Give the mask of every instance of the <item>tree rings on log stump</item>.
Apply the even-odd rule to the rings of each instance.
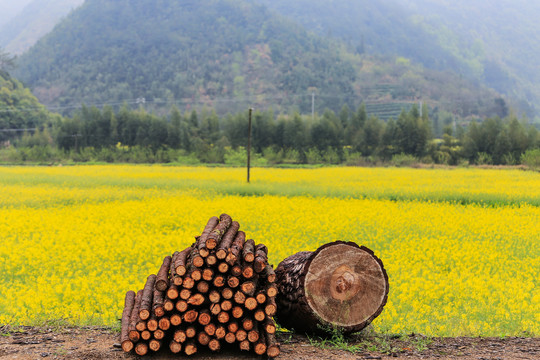
[[[379,315],[387,301],[389,287],[387,274],[380,259],[369,249],[351,242],[336,241],[322,246],[313,252],[300,252],[289,257],[280,263],[276,269],[277,283],[279,291],[277,298],[277,309],[276,320],[284,327],[307,333],[321,332],[329,328],[338,328],[347,333],[360,331]]]

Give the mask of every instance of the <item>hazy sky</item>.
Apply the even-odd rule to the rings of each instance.
[[[24,8],[28,4],[33,0],[0,0],[0,26],[8,22],[10,18],[14,16]]]

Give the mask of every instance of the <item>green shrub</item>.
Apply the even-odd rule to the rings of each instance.
[[[394,166],[399,167],[409,167],[413,165],[414,164],[418,163],[418,160],[413,155],[401,153],[399,154],[393,155],[390,163]]]
[[[535,148],[537,149],[532,149],[528,150],[524,153],[521,156],[521,163],[533,170],[540,170],[540,148]]]

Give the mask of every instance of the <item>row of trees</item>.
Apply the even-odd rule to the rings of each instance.
[[[419,161],[455,165],[465,162],[477,164],[518,164],[526,151],[540,147],[540,134],[538,130],[513,116],[489,118],[481,122],[473,122],[464,126],[446,125],[440,138],[434,138],[427,106],[421,108],[414,106],[408,111],[402,111],[398,118],[385,122],[376,117],[368,117],[363,104],[353,111],[345,106],[337,113],[327,109],[322,115],[306,116],[297,113],[276,115],[271,111],[254,111],[252,122],[253,150],[264,163],[333,163],[364,164],[368,162],[385,162],[404,156]],[[26,134],[14,143],[17,148],[47,147],[57,149],[62,156],[84,161],[91,160],[149,162],[172,162],[187,158],[192,162],[213,163],[231,163],[232,159],[244,159],[248,132],[248,113],[244,112],[218,117],[214,111],[191,111],[183,114],[174,107],[167,116],[157,116],[142,109],[130,110],[125,106],[115,113],[112,107],[83,107],[73,118],[59,118],[40,130]]]

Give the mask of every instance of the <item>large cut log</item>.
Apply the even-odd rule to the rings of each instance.
[[[216,217],[214,216],[209,219],[209,220],[202,233],[200,237],[198,238],[196,246],[198,250],[202,257],[207,257],[209,254],[207,243],[208,238],[213,230],[218,224],[220,220]]]
[[[160,291],[164,291],[168,288],[169,284],[169,274],[171,265],[172,257],[167,255],[164,259],[162,264],[158,272],[155,284],[155,288]]]
[[[122,314],[121,327],[121,340],[120,340],[122,348],[125,352],[130,352],[134,346],[133,342],[129,338],[129,326],[131,314],[135,304],[135,299],[136,295],[134,291],[127,291],[125,298],[125,304],[124,309]]]
[[[322,246],[313,252],[300,252],[289,257],[281,262],[276,269],[276,283],[278,287],[276,319],[283,327],[306,333],[320,332],[332,328],[338,328],[347,333],[360,331],[379,315],[387,301],[389,287],[387,274],[380,259],[369,249],[351,242],[336,241]]]
[[[141,320],[146,320],[150,317],[151,309],[152,311],[153,299],[154,287],[156,280],[156,275],[153,274],[148,276],[147,281],[144,287],[142,297],[141,303],[139,311],[139,315]]]

